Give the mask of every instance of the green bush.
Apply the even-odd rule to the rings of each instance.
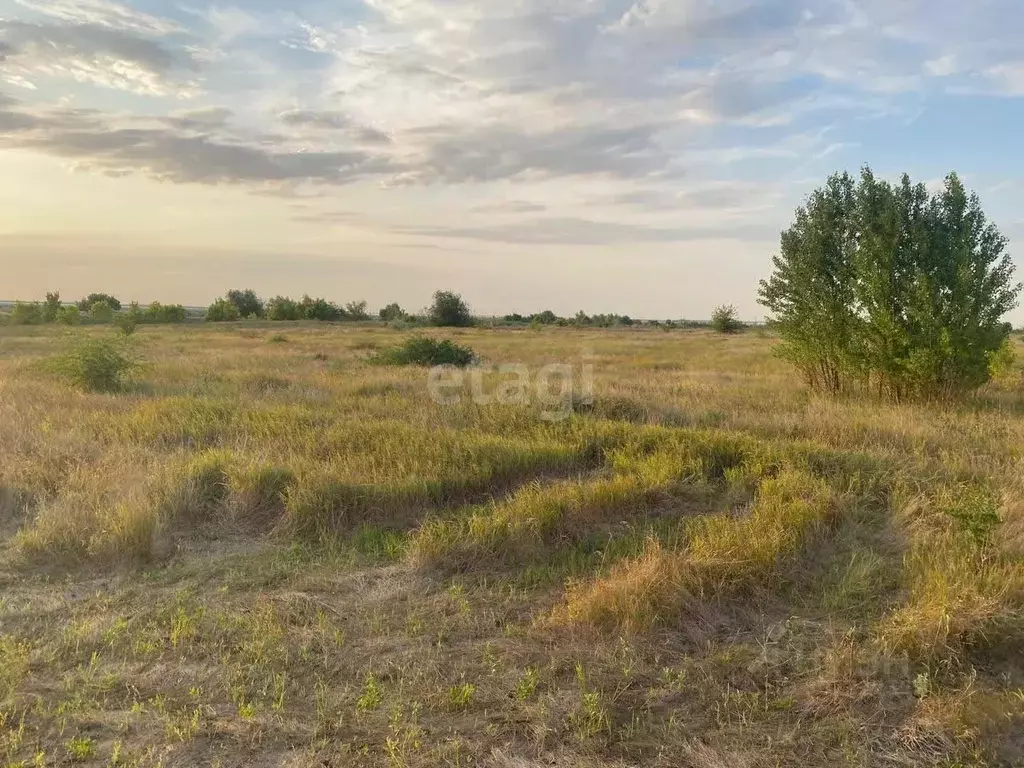
[[[379,311],[379,316],[382,321],[389,322],[395,322],[405,320],[407,316],[407,314],[398,303],[391,303]]]
[[[101,301],[97,301],[89,308],[89,322],[99,324],[109,324],[113,322],[115,318],[115,312],[107,302]]]
[[[412,365],[427,366],[450,365],[458,367],[470,366],[477,358],[471,348],[457,344],[448,339],[440,341],[424,336],[415,336],[406,340],[401,346],[382,352],[375,358],[378,363],[390,365]]]
[[[182,323],[187,320],[188,313],[184,306],[178,304],[164,305],[159,302],[153,302],[142,312],[139,318],[139,322],[151,324],[173,324]]]
[[[337,322],[345,319],[345,312],[339,307],[323,298],[314,299],[307,295],[305,295],[299,305],[303,318],[309,320],[313,320],[325,322]]]
[[[121,301],[111,295],[103,293],[91,293],[76,304],[81,312],[89,312],[98,301],[107,304],[113,312],[120,311],[122,307]]]
[[[297,321],[302,319],[302,311],[298,303],[292,299],[284,296],[278,296],[271,299],[267,305],[267,316],[270,321]]]
[[[134,313],[129,312],[119,314],[115,319],[115,324],[124,336],[132,336],[136,331],[140,320],[138,315]]]
[[[56,323],[69,326],[75,326],[80,324],[81,320],[81,314],[77,305],[61,307],[56,314],[55,319]]]
[[[101,338],[79,337],[74,339],[67,350],[49,362],[50,370],[74,386],[90,392],[115,392],[124,388],[139,367],[139,363],[127,338]]]
[[[469,308],[460,295],[451,292],[439,291],[434,294],[434,300],[429,315],[431,324],[441,327],[467,327],[472,325],[472,316]]]
[[[736,333],[743,329],[745,325],[738,319],[736,307],[732,305],[722,305],[714,308],[711,319],[711,328],[717,332],[727,334]]]
[[[219,298],[207,310],[205,318],[207,322],[233,322],[241,319],[241,315],[236,304],[224,298]]]
[[[42,323],[44,315],[43,310],[39,303],[35,302],[30,303],[16,302],[9,315],[8,322],[12,325],[34,325]]]

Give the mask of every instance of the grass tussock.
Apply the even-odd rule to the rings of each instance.
[[[918,545],[908,555],[902,568],[907,594],[905,602],[886,619],[879,629],[879,640],[890,654],[905,654],[915,661],[930,664],[945,662],[963,663],[971,649],[993,647],[1024,638],[1024,564],[978,547],[974,542],[946,536]]]
[[[701,516],[686,524],[686,543],[680,552],[666,550],[658,541],[651,541],[641,557],[621,564],[608,575],[589,582],[570,586],[563,615],[572,623],[612,626],[631,631],[645,629],[657,623],[678,621],[690,604],[736,595],[753,586],[770,586],[799,552],[804,543],[837,512],[837,500],[833,491],[821,480],[802,472],[791,470],[763,480],[749,509],[734,516]]]

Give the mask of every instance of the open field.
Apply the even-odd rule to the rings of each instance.
[[[586,349],[594,372],[594,401],[563,421],[540,419],[541,405],[436,404],[428,394],[426,369],[373,366],[367,358],[408,335],[385,328],[245,323],[140,329],[133,339],[147,362],[132,389],[116,394],[77,393],[38,367],[66,342],[56,328],[0,328],[0,765],[191,766],[695,766],[988,766],[1024,764],[1024,390],[1019,369],[966,405],[935,407],[812,398],[759,331],[728,337],[702,332],[473,329],[445,334],[492,362],[581,364]]]

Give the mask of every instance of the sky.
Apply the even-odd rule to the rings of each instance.
[[[832,172],[870,164],[879,175],[937,183],[953,169],[976,191],[1024,267],[1024,4],[1017,0],[463,0],[127,0],[0,0],[0,299],[35,299],[54,289],[70,300],[95,290],[137,300],[204,305],[230,288],[252,287],[263,296],[313,294],[343,303],[358,299],[419,309],[440,289],[459,291],[477,312],[617,312],[643,318],[706,318],[716,304],[733,303],[746,320],[763,318],[756,291],[797,205]]]

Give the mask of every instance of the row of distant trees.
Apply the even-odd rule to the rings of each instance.
[[[305,295],[299,300],[280,295],[265,301],[250,289],[229,291],[207,308],[205,319],[210,322],[230,322],[246,319],[264,319],[275,321],[363,322],[371,319],[366,301],[353,301],[342,306],[323,298],[315,298]],[[466,327],[474,324],[470,308],[460,295],[446,291],[439,291],[434,294],[432,305],[419,316],[406,312],[398,303],[391,303],[379,311],[378,318],[386,322],[417,322],[444,327]]]
[[[47,293],[44,302],[16,302],[10,310],[8,322],[14,325],[29,325],[58,324],[72,326],[83,324],[161,324],[186,322],[189,313],[183,305],[166,305],[155,301],[144,308],[134,301],[125,308],[115,296],[102,293],[93,293],[75,303],[64,304],[58,292]]]
[[[45,302],[17,302],[8,315],[9,324],[32,325],[51,323],[67,325],[90,324],[117,324],[124,330],[131,330],[141,324],[164,324],[183,323],[190,319],[190,312],[180,304],[167,305],[156,302],[144,307],[135,302],[125,305],[115,296],[104,293],[93,293],[75,303],[62,303],[60,293],[47,293]],[[264,301],[253,289],[233,289],[212,303],[201,317],[208,322],[233,322],[248,319],[283,321],[362,322],[373,319],[364,300],[340,305],[323,298],[307,296],[297,299],[279,295]],[[669,328],[710,327],[723,332],[735,332],[745,327],[738,321],[734,306],[716,308],[711,323],[691,321],[638,321],[625,314],[589,314],[581,311],[570,317],[563,317],[550,310],[528,315],[516,313],[507,315],[500,321],[509,325],[607,328],[647,325]],[[430,306],[416,313],[408,312],[396,303],[387,304],[375,317],[386,323],[446,327],[468,327],[476,322],[469,306],[460,294],[449,291],[437,291]]]

